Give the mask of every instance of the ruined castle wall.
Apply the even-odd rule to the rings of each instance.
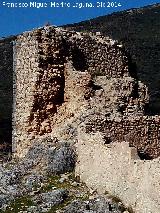
[[[139,91],[138,83],[131,80],[128,68],[128,61],[122,50],[112,41],[102,40],[101,37],[96,38],[92,35],[80,34],[64,31],[57,28],[45,27],[31,32],[27,32],[19,36],[16,40],[14,46],[14,84],[13,125],[13,151],[17,156],[21,157],[25,155],[35,139],[45,136],[51,135],[55,131],[59,131],[55,127],[56,120],[59,120],[62,125],[66,117],[67,106],[75,110],[66,119],[80,120],[81,114],[85,117],[81,123],[86,124],[86,133],[93,133],[98,131],[102,132],[102,137],[98,135],[92,138],[83,132],[79,135],[77,147],[78,157],[76,172],[87,185],[101,191],[106,190],[122,198],[128,205],[132,205],[138,213],[152,212],[159,213],[159,199],[157,196],[159,190],[158,179],[160,148],[159,146],[160,120],[159,116],[150,117],[146,116],[139,116],[135,113],[133,105],[139,102],[147,101],[147,97],[145,88]],[[116,96],[115,101],[121,102],[121,98],[117,95],[123,95],[123,88],[128,102],[124,112],[115,112],[119,110],[116,104],[112,107],[113,100],[109,100],[112,91],[107,91],[107,82],[103,88],[103,84],[93,85],[93,77],[99,75],[106,75],[107,81],[110,85],[112,78],[115,92],[112,96]],[[96,103],[92,103],[97,97],[97,102],[105,96],[96,96],[96,92],[100,94],[106,88],[105,99],[103,103],[108,102],[111,108],[109,117],[104,108],[102,111],[103,116],[98,120],[94,120],[98,114],[98,110],[106,106],[105,104],[101,107]],[[87,111],[85,115],[85,108],[81,111],[81,102],[86,101],[90,109],[86,107]],[[150,161],[144,161],[137,159],[139,154],[140,159],[147,159]],[[82,96],[79,100],[76,96]],[[108,90],[112,89],[112,84]],[[102,122],[102,117],[106,118]],[[87,123],[86,119],[91,120]],[[66,71],[70,71],[68,75]],[[101,79],[98,83],[102,83]],[[133,113],[130,114],[130,109]],[[93,112],[90,117],[90,112]]]
[[[123,97],[118,97],[120,93],[119,90],[123,91],[127,90],[126,96],[127,96],[127,105],[125,115],[118,118],[110,119],[103,123],[95,122],[90,122],[86,127],[86,131],[101,131],[105,133],[109,141],[115,142],[128,141],[131,146],[137,147],[138,152],[145,158],[151,159],[160,156],[159,137],[159,117],[136,116],[136,114],[130,115],[130,106],[134,112],[133,106],[137,100],[137,107],[140,102],[147,101],[147,97],[145,91],[138,91],[137,85],[131,82],[126,80],[130,75],[128,69],[127,59],[123,52],[114,41],[105,39],[91,35],[65,31],[59,28],[45,27],[34,31],[25,33],[17,38],[14,48],[14,61],[16,85],[15,91],[14,118],[14,127],[13,140],[15,137],[15,142],[13,142],[13,151],[20,152],[31,145],[31,140],[50,133],[54,130],[55,119],[60,107],[65,102],[66,109],[68,103],[72,104],[72,98],[69,98],[69,90],[75,90],[74,85],[65,85],[73,80],[68,78],[65,72],[68,61],[71,64],[70,69],[74,76],[74,71],[90,73],[92,76],[102,74],[101,71],[105,69],[105,74],[107,78],[117,79],[110,88],[116,91],[115,95],[120,102]],[[85,88],[88,91],[87,100],[92,96],[92,84],[89,89],[89,78],[87,77],[88,84]],[[62,121],[65,117],[65,111],[57,115],[62,117],[57,118]],[[85,96],[84,88],[80,92]],[[80,110],[77,103],[76,111]],[[111,90],[108,95],[113,95]],[[134,90],[137,90],[137,94],[134,94]],[[127,89],[125,84],[125,83],[127,81]],[[96,69],[99,69],[98,74]],[[145,93],[140,95],[140,92]],[[122,102],[126,102],[124,99]]]
[[[160,154],[160,117],[158,116],[137,116],[135,117],[125,117],[109,120],[109,119],[102,123],[98,123],[86,124],[86,132],[92,132],[99,131],[104,133],[108,141],[107,143],[124,141],[129,142],[129,146],[136,147],[138,152],[142,159],[148,159],[157,158]]]
[[[66,95],[65,90],[65,68],[68,61],[72,62],[72,66],[75,71],[88,72],[92,75],[99,75],[102,69],[109,77],[116,76],[123,76],[125,72],[127,74],[127,59],[119,48],[114,46],[114,44],[110,44],[110,41],[102,41],[102,39],[86,35],[81,35],[74,32],[70,32],[51,27],[43,27],[45,28],[38,29],[31,32],[27,32],[21,35],[16,39],[14,47],[14,63],[15,71],[14,69],[15,76],[14,103],[13,122],[14,126],[13,137],[13,152],[19,153],[20,155],[25,152],[31,144],[31,140],[52,132],[54,128],[54,120],[53,118],[58,111],[59,107],[63,104]]]
[[[76,175],[81,177],[79,178],[86,183],[91,189],[96,190],[100,193],[109,193],[115,196],[120,198],[127,206],[132,206],[132,209],[137,213],[160,213],[160,199],[159,194],[160,188],[159,181],[160,183],[160,178],[159,174],[160,170],[160,158],[148,161],[142,160],[139,159],[135,149],[130,147],[128,143],[124,142],[111,144],[112,145],[104,145],[103,137],[97,133],[95,135],[87,134],[79,134],[78,143],[77,145],[78,157],[76,168]]]

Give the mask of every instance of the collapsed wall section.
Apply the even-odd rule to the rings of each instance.
[[[96,190],[100,193],[107,193],[112,194],[113,197],[120,198],[127,206],[131,207],[137,213],[160,213],[160,199],[159,194],[160,188],[159,181],[160,183],[160,178],[159,174],[160,170],[160,158],[155,159],[150,161],[144,161],[139,159],[135,148],[131,148],[128,143],[124,142],[107,145],[104,145],[104,141],[102,135],[98,133],[94,134],[82,134],[80,131],[78,138],[78,142],[77,147],[78,157],[76,167],[76,175],[80,177],[81,181],[85,182],[87,186],[93,190]]]

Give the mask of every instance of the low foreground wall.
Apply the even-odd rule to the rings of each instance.
[[[87,184],[87,186],[98,191],[103,193],[108,192],[120,198],[126,205],[131,206],[135,212],[140,213],[160,213],[160,198],[159,194],[160,190],[160,157],[153,160],[144,161],[139,159],[135,148],[129,147],[129,144],[125,142],[119,143],[115,143],[108,145],[104,145],[103,138],[99,132],[93,135],[86,134],[82,133],[84,134],[79,134],[79,138],[77,146],[78,155],[78,159],[76,167],[76,175],[80,176],[81,180]]]

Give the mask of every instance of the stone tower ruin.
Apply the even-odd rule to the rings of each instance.
[[[70,119],[73,117],[89,104],[96,109],[97,113],[101,112],[105,117],[104,122],[98,122],[92,118],[86,125],[87,131],[94,131],[109,132],[108,140],[117,142],[124,141],[129,141],[130,145],[136,147],[140,153],[150,159],[158,157],[160,152],[159,143],[159,116],[145,116],[145,106],[148,101],[147,89],[145,85],[134,77],[131,71],[131,64],[124,51],[117,41],[102,36],[98,34],[92,34],[71,32],[63,29],[46,26],[46,27],[22,34],[17,37],[14,43],[14,83],[13,133],[13,152],[20,156],[27,151],[33,140],[37,138],[52,134],[61,122],[62,124],[65,119]],[[96,100],[98,104],[95,106]]]

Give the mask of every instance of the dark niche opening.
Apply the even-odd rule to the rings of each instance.
[[[104,142],[105,146],[107,144],[111,144],[112,143],[112,139],[109,137],[104,137],[105,143]]]
[[[148,153],[141,151],[137,151],[138,155],[141,160],[152,160],[153,159]]]
[[[73,65],[76,70],[84,72],[87,68],[88,69],[86,58],[83,52],[76,46],[75,45],[73,49],[72,47],[71,53],[72,57]]]

